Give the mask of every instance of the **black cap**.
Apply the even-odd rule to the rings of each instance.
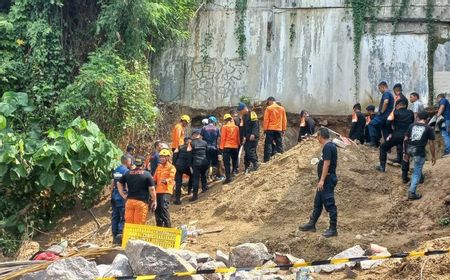
[[[402,84],[398,83],[394,85],[393,89],[400,88],[398,89],[402,90]]]
[[[144,164],[145,158],[142,156],[137,156],[134,160],[133,164],[136,166],[142,166]]]
[[[366,107],[366,110],[369,111],[375,111],[375,106],[374,105],[370,105]]]
[[[361,107],[360,103],[356,103],[353,107],[353,109],[356,109],[361,110]]]
[[[195,135],[196,135],[201,133],[201,130],[199,129],[193,129],[193,130],[191,134],[192,136]]]

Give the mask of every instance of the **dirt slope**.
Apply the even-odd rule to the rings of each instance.
[[[441,218],[449,216],[449,208],[443,204],[443,198],[450,193],[450,158],[439,160],[434,168],[427,162],[425,166],[426,183],[418,188],[424,195],[423,200],[411,202],[406,200],[407,188],[401,181],[399,168],[390,167],[385,175],[373,170],[377,160],[377,151],[363,147],[355,148],[339,149],[338,177],[339,181],[336,191],[337,206],[339,211],[338,223],[339,237],[330,239],[321,238],[320,232],[328,227],[328,217],[325,211],[319,221],[317,233],[307,233],[297,232],[298,225],[307,221],[312,209],[314,193],[317,180],[316,167],[310,164],[311,159],[320,156],[320,145],[314,140],[303,142],[282,155],[278,156],[255,173],[239,177],[230,185],[215,185],[206,193],[200,195],[200,200],[194,204],[187,202],[187,196],[181,206],[171,206],[173,225],[178,226],[198,219],[198,228],[226,226],[221,233],[199,236],[195,244],[188,244],[188,249],[213,253],[217,249],[228,251],[230,246],[245,242],[254,241],[264,242],[273,250],[290,253],[307,260],[327,258],[355,244],[366,245],[370,243],[377,243],[388,248],[392,251],[401,251],[416,248],[420,242],[449,235],[449,228],[440,226],[438,222]],[[86,211],[78,210],[65,216],[50,235],[41,235],[36,238],[43,247],[61,238],[67,238],[73,241],[97,228],[95,223]],[[102,202],[92,210],[103,227],[89,242],[105,245],[110,244],[109,220],[110,216],[107,194]],[[154,224],[154,218],[150,217],[150,224]]]

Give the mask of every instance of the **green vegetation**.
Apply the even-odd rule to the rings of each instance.
[[[76,205],[91,207],[109,179],[111,168],[116,165],[121,152],[114,143],[121,143],[126,136],[145,138],[150,136],[155,125],[156,113],[153,86],[154,82],[149,75],[153,57],[173,40],[187,36],[186,26],[198,5],[198,0],[137,0],[133,1],[113,0],[14,0],[0,4],[0,197],[0,246],[5,254],[12,253],[17,247],[17,240],[51,226],[62,212]]]
[[[245,60],[245,57],[247,53],[247,50],[245,45],[247,40],[245,32],[245,26],[247,7],[247,0],[236,0],[235,7],[236,13],[235,32],[235,36],[238,42],[238,47],[237,52],[241,60]]]

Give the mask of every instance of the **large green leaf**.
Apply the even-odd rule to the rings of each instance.
[[[0,115],[0,131],[6,128],[7,124],[7,122],[6,118],[2,115]]]
[[[56,175],[51,173],[43,172],[39,177],[39,181],[43,186],[48,187],[52,186],[54,184],[56,177]]]
[[[55,193],[60,194],[65,190],[67,186],[67,182],[64,181],[58,177],[55,180],[54,185],[53,183],[52,188],[55,192]]]
[[[13,104],[8,103],[4,102],[0,102],[0,113],[5,116],[12,116],[12,114],[16,111],[17,107]]]
[[[61,179],[67,182],[72,182],[74,177],[74,174],[70,169],[64,168],[59,171],[59,175]]]
[[[72,128],[67,128],[69,129],[66,129],[64,133],[64,137],[72,143],[76,141],[77,139],[76,131]]]
[[[92,137],[87,137],[83,136],[83,139],[84,143],[91,154],[92,152],[93,154],[94,148],[94,141]]]
[[[4,93],[2,98],[4,102],[13,103],[17,104],[21,106],[27,106],[28,104],[28,97],[27,93],[19,92],[13,92],[9,91],[11,92],[6,92]]]
[[[19,178],[23,178],[27,176],[27,174],[26,169],[22,166],[24,165],[17,165],[16,167],[12,168],[12,170],[18,177]]]

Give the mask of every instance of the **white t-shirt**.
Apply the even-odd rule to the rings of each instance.
[[[410,104],[409,109],[411,110],[415,113],[420,113],[418,112],[424,111],[424,107],[423,103],[419,100],[414,101],[416,102]]]

